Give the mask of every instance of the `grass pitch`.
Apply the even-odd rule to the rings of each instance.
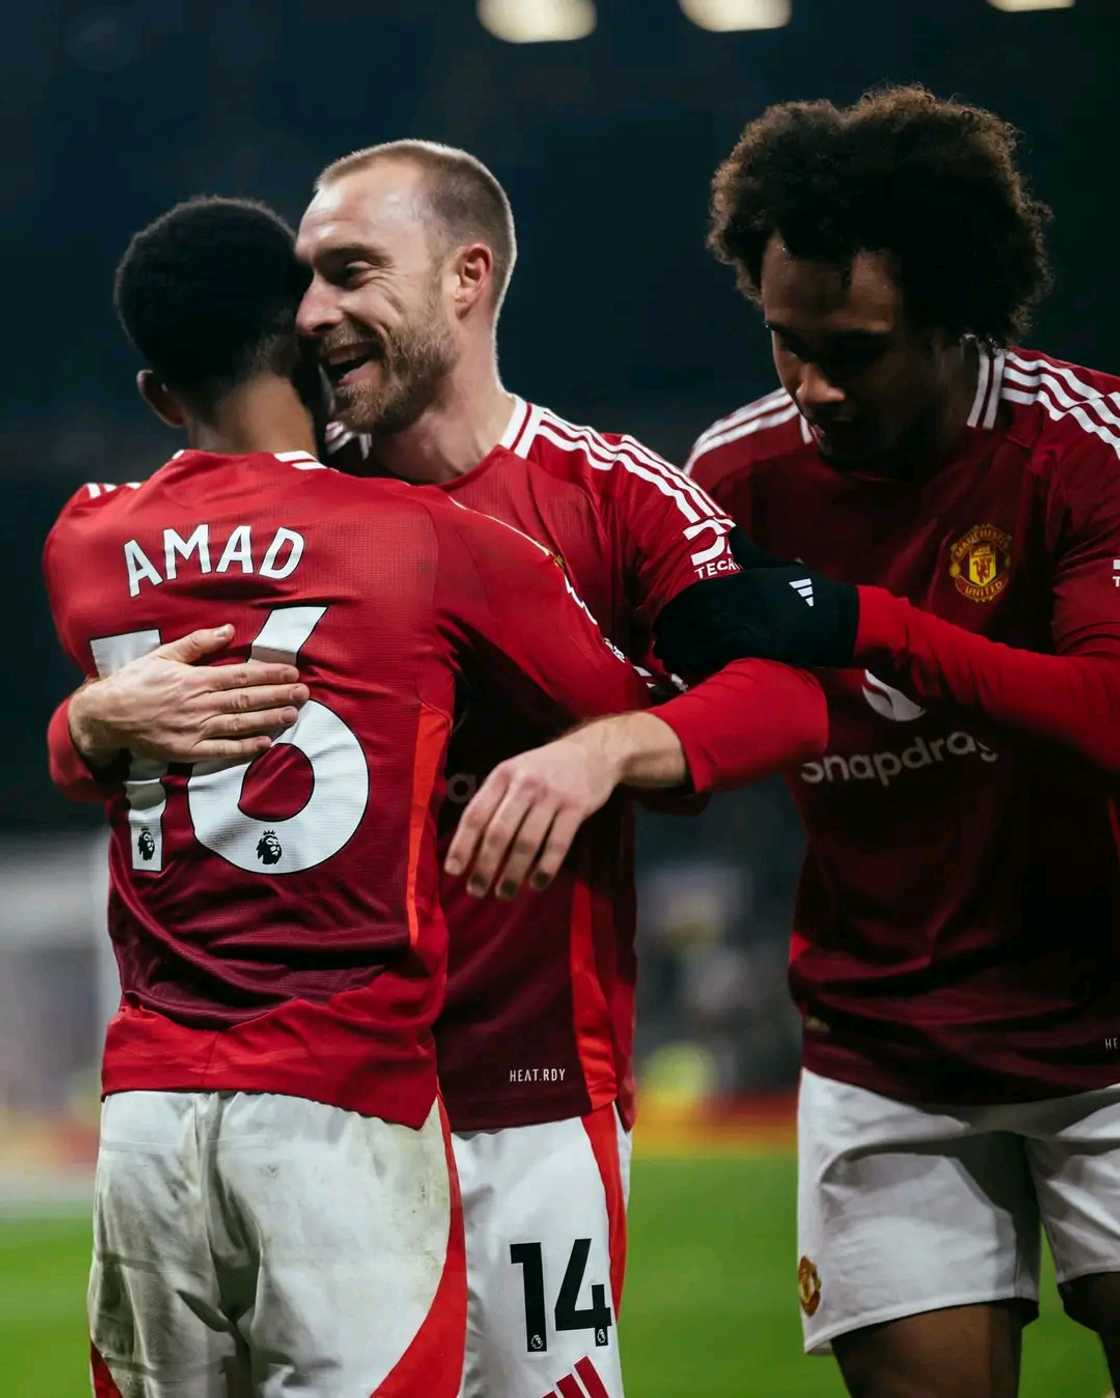
[[[795,1281],[794,1162],[785,1154],[682,1158],[639,1158],[634,1164],[630,1262],[622,1332],[629,1398],[843,1398],[833,1361],[801,1357]],[[45,1216],[0,1222],[0,1384],[4,1398],[88,1398],[84,1294],[90,1232],[84,1218]],[[1101,1398],[1109,1384],[1093,1338],[1065,1319],[1047,1270],[1041,1319],[1026,1332],[1022,1398]]]

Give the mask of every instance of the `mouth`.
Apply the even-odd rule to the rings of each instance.
[[[380,346],[375,343],[356,345],[352,343],[328,351],[322,357],[322,366],[333,387],[337,388],[343,386],[367,364],[381,358]]]

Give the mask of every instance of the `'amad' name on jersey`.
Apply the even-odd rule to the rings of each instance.
[[[252,526],[247,523],[236,525],[224,539],[213,533],[210,525],[202,522],[185,539],[176,529],[168,528],[162,531],[162,544],[145,550],[136,538],[125,541],[123,551],[130,598],[138,596],[143,585],[158,586],[177,577],[183,565],[188,564],[202,574],[228,572],[238,569],[245,574],[255,573],[273,579],[284,579],[293,573],[302,559],[305,541],[298,531],[280,527],[265,540],[254,541]],[[212,565],[214,555],[218,561]]]

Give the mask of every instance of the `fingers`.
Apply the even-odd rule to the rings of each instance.
[[[195,745],[191,751],[190,760],[194,762],[217,760],[229,760],[248,761],[268,751],[272,745],[272,738],[265,736],[257,736],[241,740],[227,739],[210,739],[202,741]]]
[[[560,809],[548,829],[542,852],[533,869],[529,882],[530,887],[535,891],[541,891],[548,887],[559,871],[581,826],[580,812],[573,809]]]
[[[213,667],[204,672],[210,690],[250,689],[255,687],[294,684],[299,681],[299,671],[294,666],[269,662],[249,661],[239,665]]]
[[[157,648],[154,654],[161,658],[191,664],[226,647],[232,639],[234,632],[233,626],[228,624],[219,627],[198,629],[185,636]]]
[[[301,707],[310,696],[307,686],[300,684],[280,684],[205,693],[194,702],[196,706],[206,709],[207,716],[258,713],[279,708]]]
[[[503,866],[500,858],[497,867],[501,869],[496,890],[497,898],[510,901],[517,895],[527,874],[539,855],[553,820],[553,806],[546,804],[531,805],[508,846],[508,853]]]
[[[290,706],[243,713],[223,714],[208,718],[202,724],[200,742],[224,738],[244,739],[262,736],[274,736],[292,726],[298,718],[298,709]]]
[[[508,782],[500,765],[491,772],[464,810],[444,861],[444,869],[449,875],[456,876],[471,868],[480,842],[492,817],[505,796]],[[469,891],[475,893],[473,878]]]
[[[472,870],[468,879],[468,892],[473,896],[481,898],[487,894],[499,870],[505,864],[523,823],[534,806],[524,793],[510,789],[494,811],[486,825],[476,849]]]

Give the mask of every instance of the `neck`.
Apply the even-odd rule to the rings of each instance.
[[[316,455],[316,443],[310,414],[289,381],[274,375],[253,380],[225,394],[206,418],[192,417],[187,424],[188,443],[193,449],[231,455],[303,450]]]
[[[378,466],[396,476],[417,483],[442,483],[469,473],[497,445],[513,411],[514,397],[501,386],[493,354],[477,366],[461,360],[443,383],[439,395],[414,424],[400,432],[382,438],[374,433],[372,455]]]

